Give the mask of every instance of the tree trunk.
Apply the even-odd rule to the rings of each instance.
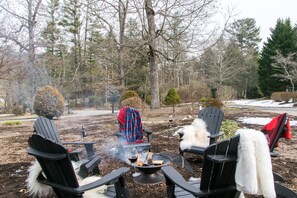
[[[159,90],[158,73],[158,69],[156,63],[156,54],[155,50],[156,48],[156,44],[155,37],[156,39],[155,28],[155,13],[152,7],[152,0],[145,0],[145,8],[147,16],[149,35],[149,60],[150,68],[151,88],[151,109],[155,109],[160,108]]]
[[[27,17],[28,22],[29,42],[28,48],[29,60],[29,64],[28,62],[29,68],[29,74],[31,90],[30,93],[31,91],[30,98],[31,96],[31,101],[29,105],[30,110],[31,112],[33,108],[33,104],[32,102],[36,92],[36,77],[35,58],[35,29],[37,21],[37,19],[36,19],[39,8],[40,8],[41,0],[39,0],[34,8],[33,7],[32,0],[28,1],[27,0],[28,6],[28,19]]]
[[[119,45],[119,51],[118,49],[119,57],[119,65],[120,73],[121,85],[124,89],[125,86],[125,83],[124,76],[125,78],[124,67],[123,55],[124,51],[124,39],[125,29],[126,19],[128,7],[128,3],[129,1],[127,0],[125,6],[124,3],[121,1],[120,0],[118,5],[119,19],[120,30]]]

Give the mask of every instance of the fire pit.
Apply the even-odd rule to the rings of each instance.
[[[162,161],[162,163],[160,164],[149,164],[143,163],[143,165],[142,166],[136,165],[138,166],[134,166],[141,172],[140,176],[135,177],[134,180],[136,182],[142,184],[157,184],[163,182],[165,179],[164,175],[162,174],[160,170],[162,166],[165,166],[169,164],[170,162],[170,158],[164,155],[157,153],[153,155],[152,161]]]

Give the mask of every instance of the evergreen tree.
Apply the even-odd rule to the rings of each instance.
[[[47,11],[46,9],[47,14],[47,18],[48,18],[46,26],[43,31],[43,33],[42,35],[45,42],[46,50],[49,53],[53,55],[58,53],[57,44],[58,41],[60,36],[60,31],[58,27],[58,12],[60,8],[59,4],[59,0],[51,0],[48,2]]]
[[[164,100],[165,105],[172,105],[173,107],[173,113],[175,116],[175,105],[181,102],[180,98],[176,91],[176,89],[172,88],[170,89],[169,89],[167,94]]]
[[[42,32],[43,44],[45,47],[45,52],[43,55],[44,64],[45,69],[44,70],[46,74],[43,79],[44,83],[42,84],[52,84],[56,86],[63,87],[64,78],[63,74],[66,68],[60,66],[64,65],[63,58],[66,52],[66,44],[62,44],[63,40],[58,23],[60,19],[59,16],[61,11],[60,0],[47,0],[46,15],[46,26]]]
[[[270,96],[272,92],[279,91],[283,91],[287,89],[290,85],[290,81],[284,81],[281,79],[275,77],[278,73],[282,72],[281,70],[276,68],[272,66],[275,61],[272,57],[276,57],[277,51],[282,55],[286,57],[290,53],[296,52],[297,48],[296,37],[296,33],[295,28],[292,27],[290,19],[281,20],[283,19],[278,19],[275,28],[271,30],[271,35],[269,39],[265,42],[262,50],[260,54],[259,62],[259,68],[258,72],[259,76],[259,85],[262,92],[265,96]]]
[[[249,49],[249,48],[258,49],[258,45],[261,40],[261,38],[259,36],[260,32],[260,28],[256,26],[256,22],[255,19],[251,18],[243,18],[245,19],[240,19],[231,24],[231,27],[227,29],[227,32],[234,36],[237,43],[238,43],[242,50]]]
[[[80,0],[66,0],[68,1],[64,1],[64,6],[63,11],[64,9],[64,14],[63,18],[59,24],[65,28],[66,34],[70,34],[71,35],[70,40],[72,44],[72,50],[71,48],[73,60],[71,61],[73,66],[73,72],[77,72],[80,68],[82,51],[81,44],[81,30],[82,26],[81,15],[81,7]],[[76,75],[75,73],[74,76]]]

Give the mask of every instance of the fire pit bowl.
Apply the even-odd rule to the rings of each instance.
[[[134,166],[141,172],[140,176],[134,178],[134,181],[141,184],[157,184],[163,182],[165,179],[164,175],[160,172],[161,167],[168,165],[171,162],[169,157],[156,153],[157,154],[153,154],[153,160],[163,160],[163,163],[160,165],[149,165],[144,163],[144,165],[142,166]]]

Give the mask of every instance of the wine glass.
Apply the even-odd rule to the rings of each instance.
[[[136,173],[135,163],[137,162],[138,157],[138,153],[136,148],[134,147],[130,148],[127,148],[126,151],[126,156],[130,162],[131,169],[133,169],[133,171],[132,176],[135,177],[139,176],[140,174],[141,173]]]

